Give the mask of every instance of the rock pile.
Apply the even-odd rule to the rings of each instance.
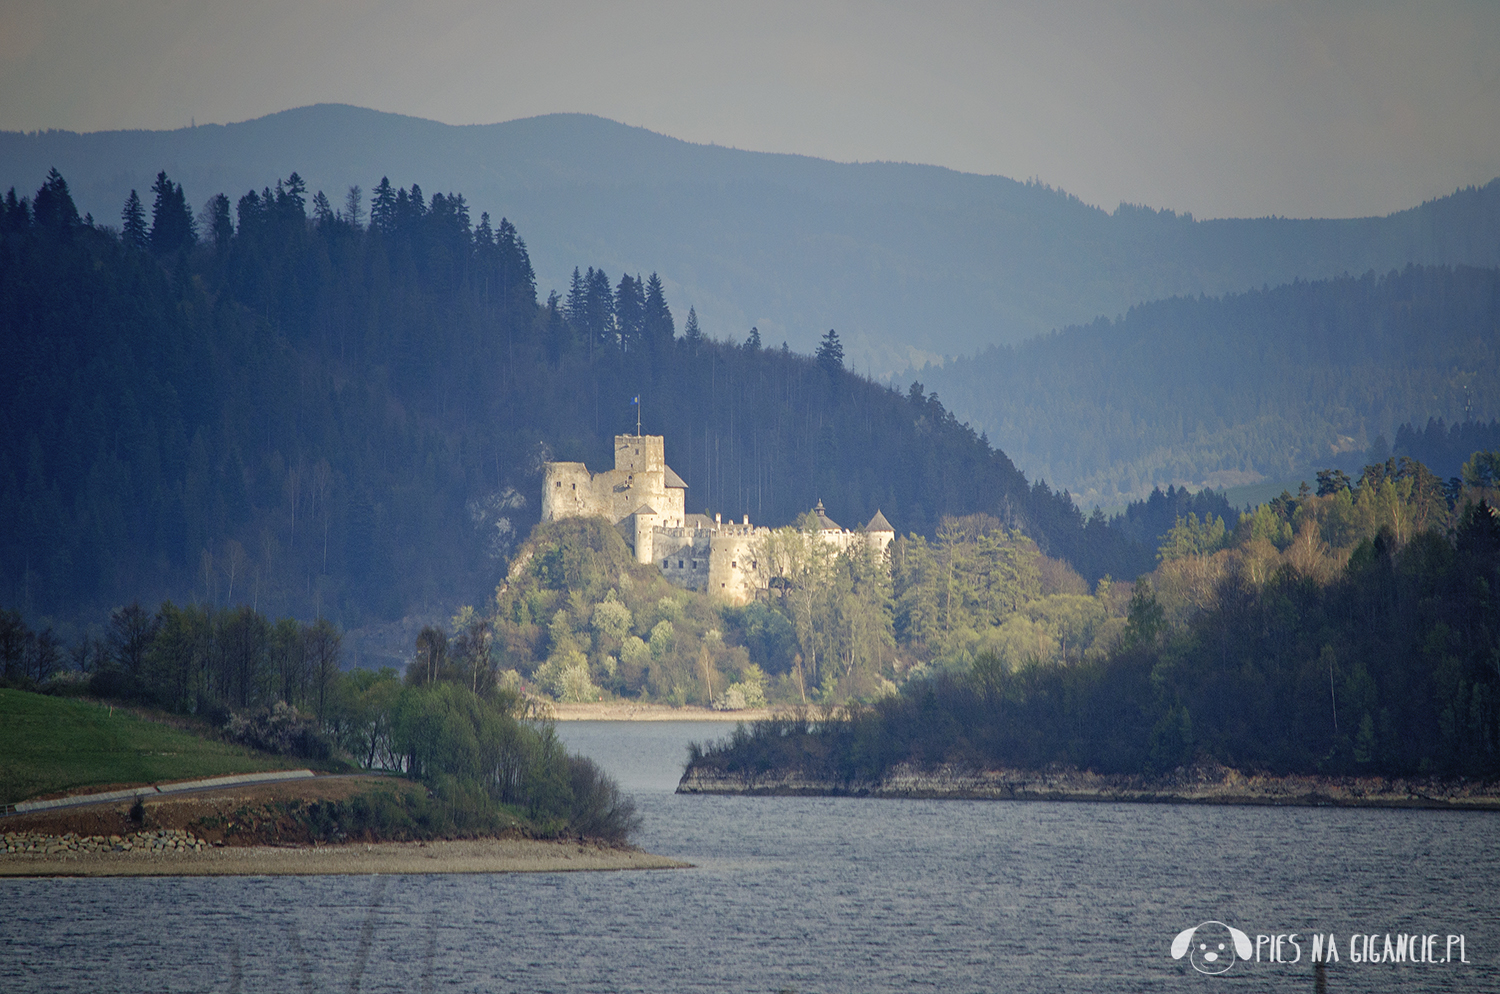
[[[180,829],[159,829],[136,832],[128,835],[85,836],[69,833],[59,836],[33,832],[4,833],[0,838],[0,855],[23,855],[36,856],[78,853],[99,853],[136,851],[165,854],[187,852],[200,852],[211,844]]]

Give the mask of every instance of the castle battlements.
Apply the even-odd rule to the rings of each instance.
[[[668,581],[685,588],[709,593],[734,603],[748,603],[767,582],[756,559],[758,540],[771,534],[772,528],[751,525],[747,514],[740,522],[685,512],[686,483],[664,462],[664,436],[615,435],[615,469],[594,474],[578,461],[545,463],[542,500],[542,521],[579,517],[605,517],[622,533],[639,563],[656,563]],[[842,550],[864,545],[883,554],[896,534],[879,510],[862,531],[843,529],[828,517],[820,500],[813,510],[820,522],[819,539]]]

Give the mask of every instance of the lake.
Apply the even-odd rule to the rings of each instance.
[[[0,881],[0,991],[513,991],[542,992],[1207,991],[1228,983],[1235,991],[1314,990],[1311,933],[1335,935],[1340,959],[1328,965],[1328,990],[1494,991],[1500,985],[1500,815],[1490,813],[1355,809],[676,796],[687,741],[722,737],[730,729],[718,723],[569,722],[557,728],[570,747],[594,758],[635,795],[644,820],[638,841],[644,848],[696,864],[689,870],[615,873],[293,878],[186,878]],[[1369,945],[1381,959],[1386,936],[1418,935],[1419,955],[1449,962],[1350,962]],[[1174,936],[1210,920],[1242,930],[1253,955],[1237,962],[1232,934],[1219,925],[1200,926],[1182,959],[1170,957]],[[1217,937],[1228,947],[1213,964],[1198,958],[1217,949]]]

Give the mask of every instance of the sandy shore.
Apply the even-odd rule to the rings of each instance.
[[[472,840],[289,847],[260,846],[209,848],[202,852],[155,853],[147,851],[0,856],[0,877],[225,876],[547,872],[685,868],[687,864],[631,848],[611,848],[573,841],[560,842],[517,839]]]
[[[770,709],[750,709],[734,711],[716,711],[708,708],[692,706],[674,707],[667,705],[637,702],[607,702],[603,703],[558,703],[550,705],[553,719],[559,721],[711,721],[731,723],[742,722],[748,723],[769,718],[774,714]]]

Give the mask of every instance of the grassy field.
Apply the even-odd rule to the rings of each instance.
[[[309,767],[305,759],[268,755],[240,746],[201,738],[191,733],[136,717],[126,711],[88,702],[0,688],[0,803],[12,803],[46,794],[97,785],[130,785],[217,775]]]

